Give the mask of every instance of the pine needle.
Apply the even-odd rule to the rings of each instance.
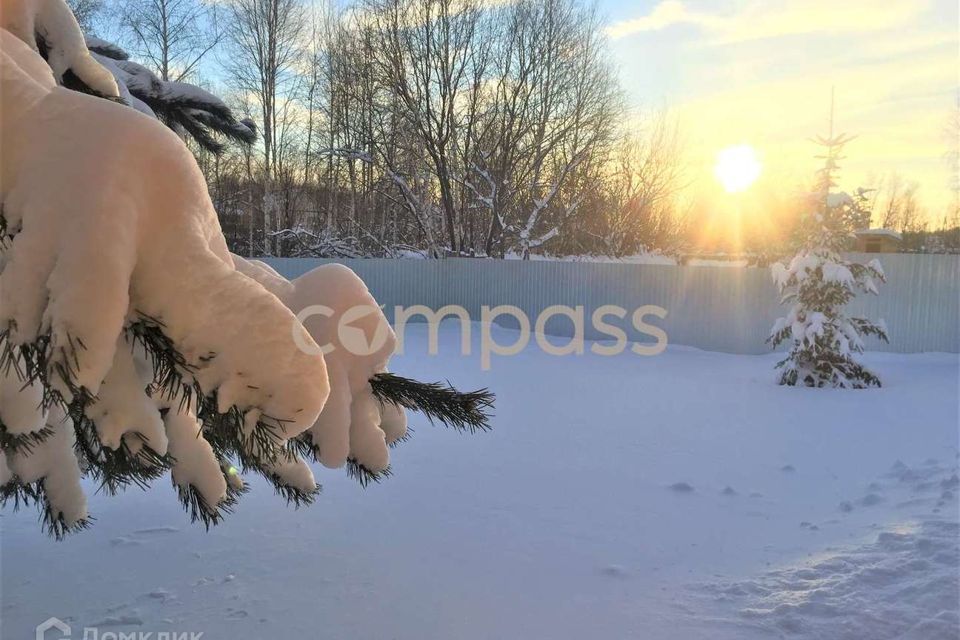
[[[447,383],[425,383],[388,373],[378,373],[369,380],[374,395],[381,403],[390,402],[409,410],[419,412],[426,416],[431,423],[435,420],[458,431],[467,431],[471,433],[478,431],[488,431],[492,428],[489,423],[495,396],[486,389],[462,393]]]

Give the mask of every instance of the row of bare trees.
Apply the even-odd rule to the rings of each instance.
[[[198,82],[227,97],[236,110],[256,123],[260,137],[252,148],[232,147],[219,156],[196,150],[231,248],[243,254],[354,256],[417,253],[431,257],[466,255],[528,257],[531,253],[628,255],[640,251],[717,250],[716,233],[702,234],[710,203],[681,207],[685,175],[678,126],[666,112],[635,113],[626,109],[598,14],[583,0],[357,0],[342,11],[320,0],[70,0],[86,21],[100,9],[107,31],[165,80]],[[916,187],[894,175],[870,184],[875,226],[918,232],[926,215],[917,206]],[[735,247],[768,251],[785,236],[765,233],[754,239],[735,237]],[[797,217],[788,205],[778,205],[786,217]]]
[[[682,183],[678,134],[664,113],[637,117],[626,110],[598,14],[582,0],[518,0],[506,3],[483,0],[359,0],[344,11],[303,0],[125,0],[113,2],[107,35],[117,34],[136,57],[165,79],[201,82],[229,98],[237,110],[257,123],[260,139],[251,149],[233,148],[217,157],[197,151],[226,233],[236,251],[257,254],[397,255],[412,250],[428,256],[529,254],[537,251],[627,253],[668,242],[682,222],[672,198]]]
[[[924,230],[927,223],[925,213],[918,202],[917,193],[919,187],[918,183],[905,180],[900,174],[894,172],[883,176],[873,176],[868,182],[866,197],[867,205],[873,215],[871,222],[873,226],[903,232],[918,232]]]

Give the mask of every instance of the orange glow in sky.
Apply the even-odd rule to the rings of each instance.
[[[691,173],[691,187],[717,207],[733,207],[728,193],[746,190],[748,194],[794,190],[811,179],[820,162],[814,157],[821,152],[810,140],[829,131],[832,90],[835,94],[834,131],[857,137],[845,149],[837,186],[847,191],[870,186],[893,173],[919,185],[917,197],[931,224],[938,224],[955,203],[951,184],[957,182],[956,169],[947,160],[958,148],[957,135],[948,129],[958,110],[958,5],[956,0],[786,0],[641,0],[629,3],[600,0],[610,15],[607,31],[628,93],[636,105],[663,105],[677,117]],[[755,162],[744,148],[730,146],[748,140]]]

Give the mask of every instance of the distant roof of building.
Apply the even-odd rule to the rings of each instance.
[[[897,240],[902,240],[902,234],[894,230],[881,228],[877,228],[875,229],[865,229],[856,231],[857,236],[884,236],[893,238]]]

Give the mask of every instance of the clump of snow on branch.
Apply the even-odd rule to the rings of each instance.
[[[187,83],[163,80],[145,67],[131,60],[125,51],[113,44],[95,37],[83,35],[69,7],[61,0],[11,0],[3,5],[3,28],[16,36],[45,59],[57,83],[72,89],[119,101],[147,115],[159,119],[182,135],[189,135],[204,149],[219,154],[225,147],[217,136],[245,144],[254,142],[257,134],[255,124],[249,119],[237,120],[229,108],[218,97],[203,89]]]
[[[93,59],[88,50],[79,26],[70,8],[61,0],[4,0],[2,8],[3,28],[17,37],[45,58],[57,82],[68,85],[73,84],[82,85],[103,96],[118,97],[118,88],[111,74]]]
[[[881,385],[880,379],[860,364],[856,356],[864,351],[864,336],[874,336],[886,342],[887,332],[884,322],[846,315],[845,306],[859,293],[878,294],[877,284],[886,281],[880,262],[875,259],[864,265],[846,260],[841,253],[849,242],[853,231],[869,222],[869,213],[863,205],[862,192],[856,199],[845,193],[832,191],[840,153],[848,138],[840,136],[819,141],[827,150],[825,166],[818,174],[817,189],[811,199],[811,211],[801,223],[798,253],[785,265],[779,262],[772,265],[772,278],[780,293],[782,303],[791,305],[788,314],[775,322],[768,340],[775,346],[785,342],[792,343],[787,357],[778,363],[780,384],[820,387],[862,388]]]
[[[289,282],[264,263],[235,257],[238,267],[273,292],[292,310],[300,314],[306,328],[324,354],[332,391],[318,419],[301,439],[315,459],[325,466],[336,468],[348,463],[358,472],[374,478],[388,471],[389,462],[388,446],[403,439],[407,432],[406,414],[396,404],[376,400],[370,384],[371,377],[386,372],[389,358],[396,349],[396,337],[381,309],[360,278],[346,266],[335,264],[323,265]]]
[[[217,139],[218,134],[236,142],[250,144],[256,140],[256,128],[253,122],[247,119],[238,121],[220,98],[201,88],[184,82],[163,80],[147,68],[131,60],[126,52],[111,43],[87,35],[86,44],[94,59],[110,72],[116,81],[121,101],[145,114],[159,119],[182,135],[189,135],[203,148],[219,154],[224,148],[224,144]]]
[[[288,503],[311,503],[319,489],[307,459],[346,470],[364,484],[390,474],[388,447],[407,438],[405,406],[459,429],[486,429],[492,397],[486,390],[462,394],[451,388],[404,379],[386,371],[397,340],[365,284],[347,268],[329,264],[290,282],[264,264],[230,255],[196,160],[172,130],[91,88],[110,73],[121,80],[111,96],[132,106],[155,108],[150,98],[209,126],[202,113],[233,120],[223,103],[195,87],[161,82],[126,61],[118,49],[90,41],[110,70],[76,47],[83,37],[61,0],[14,3],[0,17],[0,144],[0,408],[0,503],[38,504],[48,531],[58,537],[89,524],[81,478],[88,475],[108,493],[149,483],[169,473],[178,496],[192,517],[208,526],[218,522],[248,488],[241,476],[250,471],[261,474]],[[49,66],[43,55],[63,49],[66,72]],[[83,86],[68,88],[70,74],[83,79]]]
[[[266,475],[291,457],[285,443],[314,425],[330,392],[324,358],[297,345],[316,345],[291,312],[264,287],[235,269],[196,162],[172,131],[122,105],[57,86],[66,71],[48,66],[36,49],[35,34],[43,34],[45,51],[66,50],[67,68],[87,80],[98,77],[93,59],[73,52],[80,31],[47,1],[17,4],[18,13],[5,11],[2,33],[2,251],[0,281],[1,440],[10,477],[2,496],[41,503],[50,530],[58,535],[87,522],[78,469],[93,470],[107,487],[142,484],[170,466],[185,501],[198,506],[197,518],[215,522],[227,497],[222,468],[234,460]],[[21,28],[24,14],[31,29]]]

